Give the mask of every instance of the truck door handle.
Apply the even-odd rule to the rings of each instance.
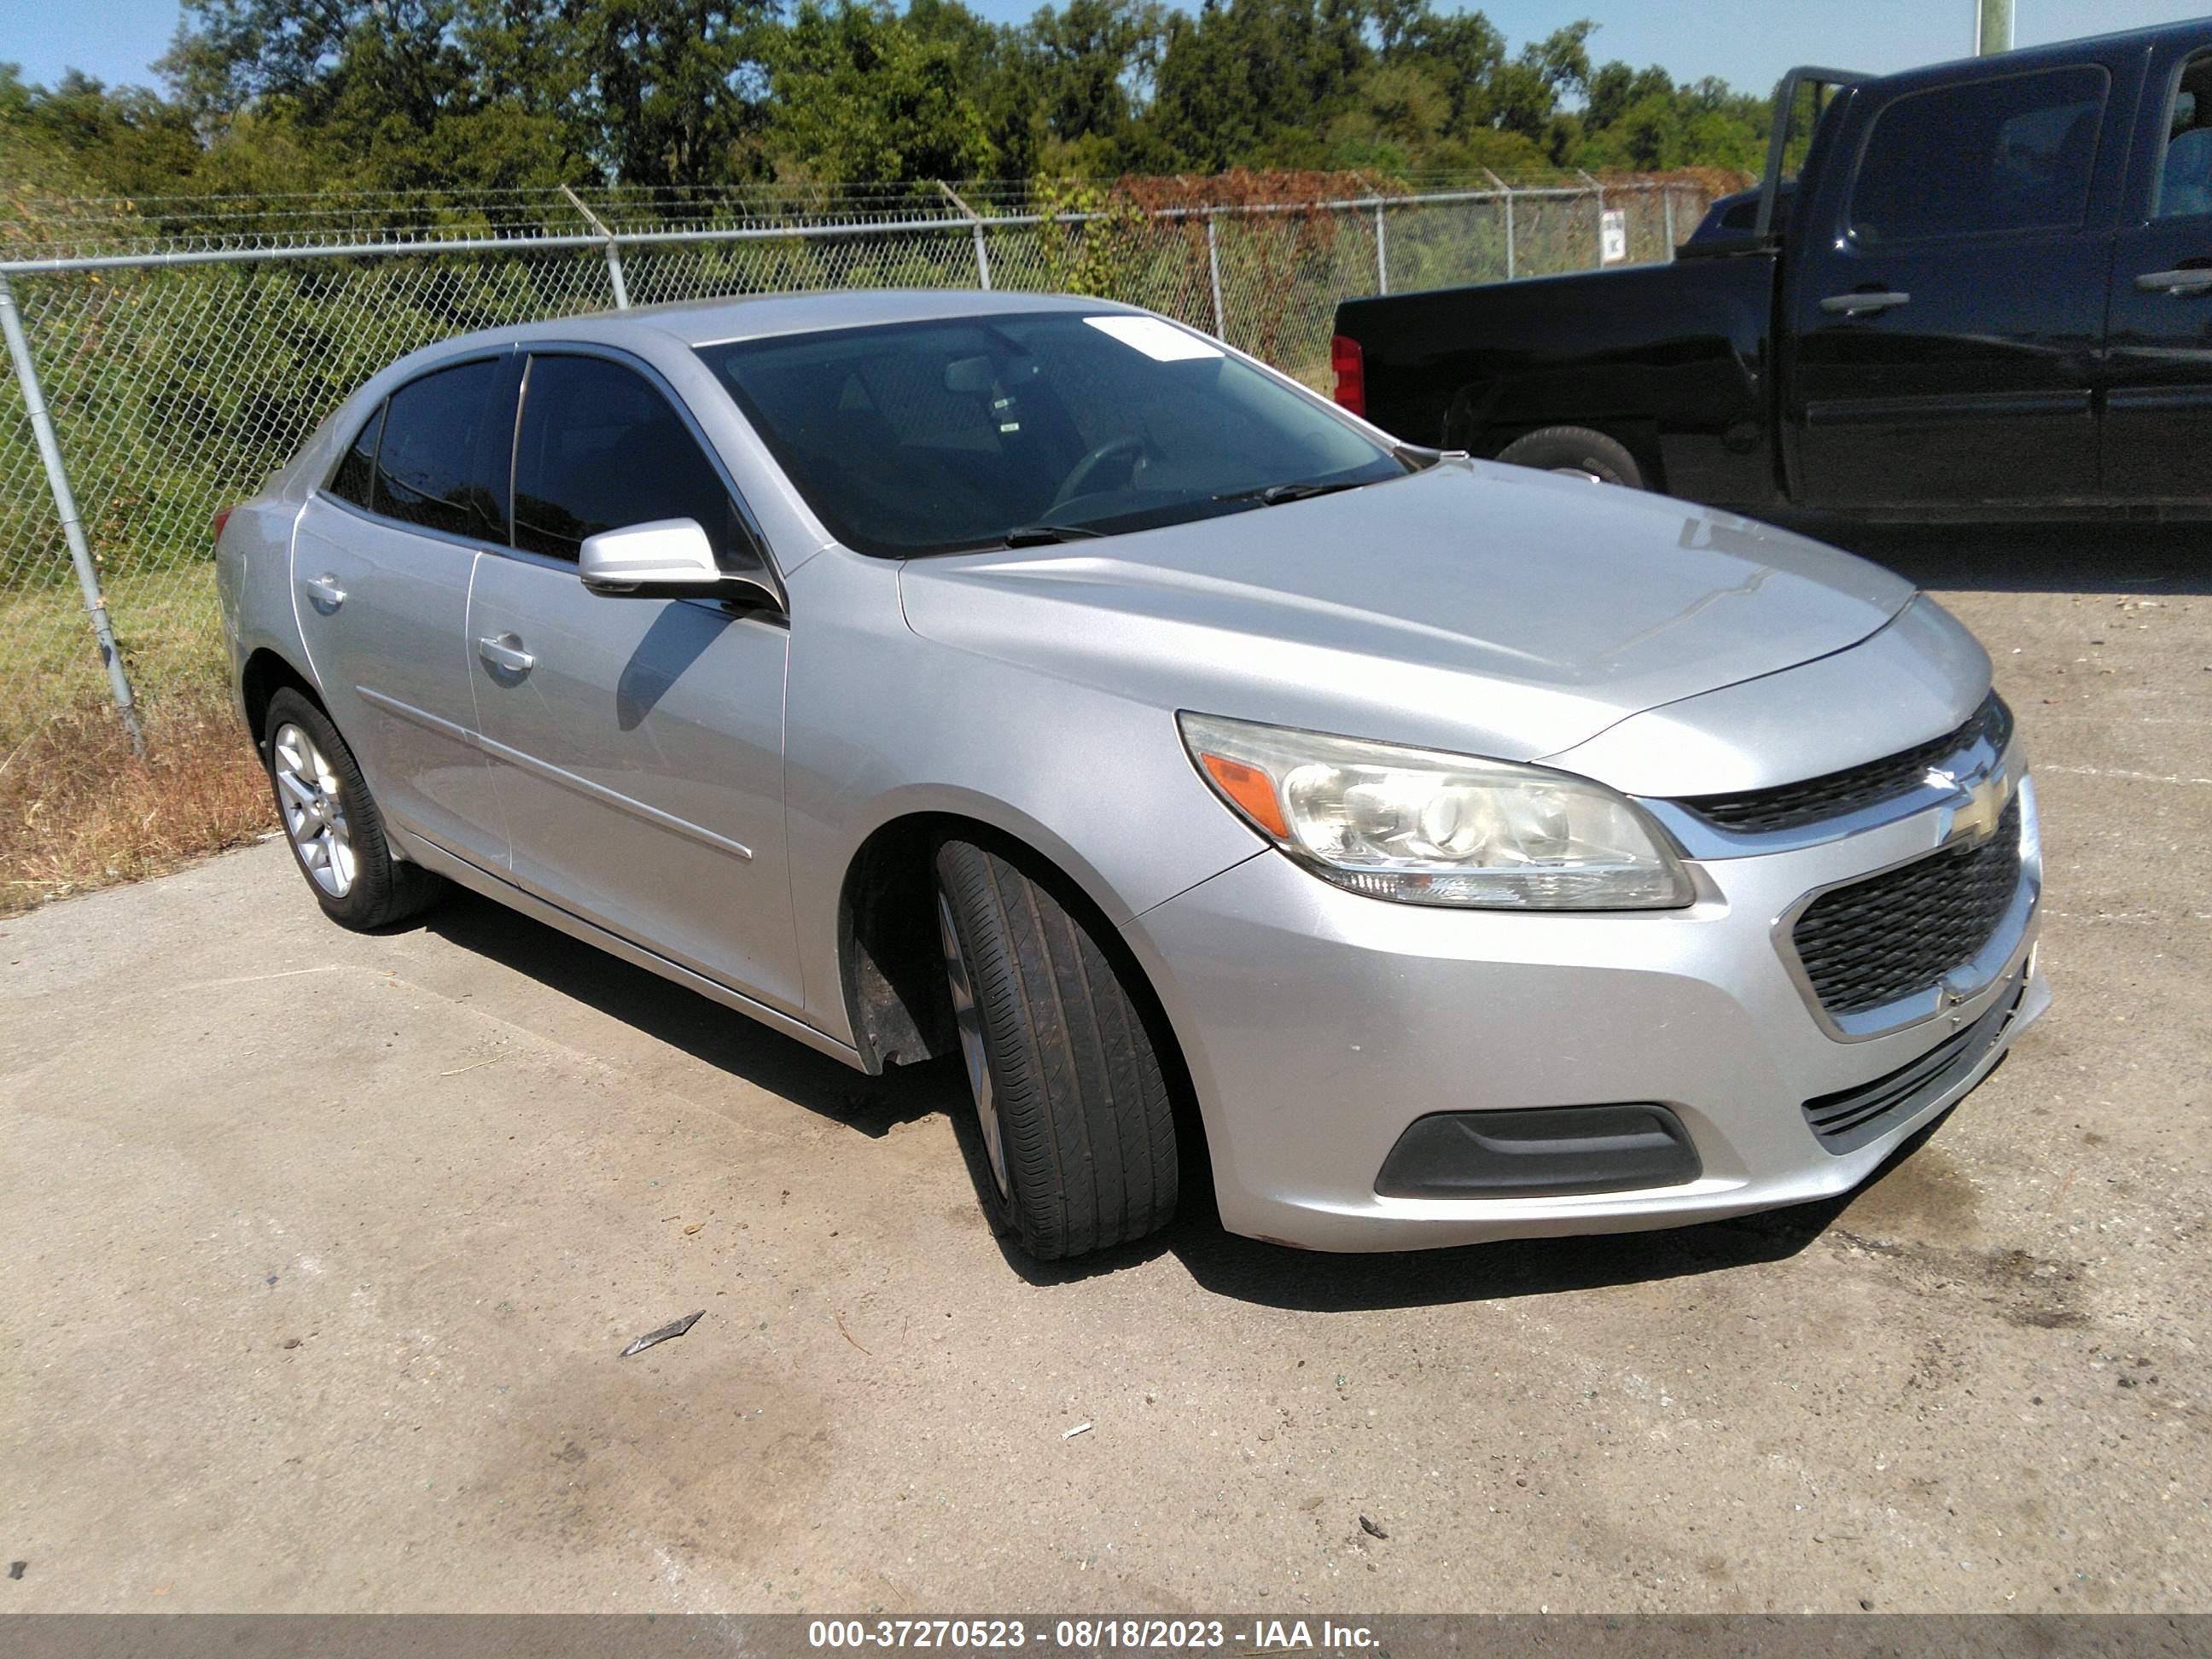
[[[2150,292],[2164,291],[2177,295],[2201,294],[2212,289],[2212,266],[2184,268],[2140,274],[2135,279],[2135,285],[2141,290]]]
[[[1820,301],[1820,307],[1824,313],[1850,316],[1876,313],[1908,304],[1911,297],[1907,293],[1891,291],[1859,291],[1826,296]]]
[[[510,633],[502,635],[481,637],[477,641],[480,656],[493,667],[518,675],[526,674],[534,666],[535,656],[520,648],[520,641],[516,635]]]
[[[334,574],[325,574],[314,578],[304,580],[302,585],[314,601],[329,611],[335,611],[343,604],[347,595]]]

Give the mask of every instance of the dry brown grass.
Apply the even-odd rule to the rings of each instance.
[[[15,739],[0,760],[0,915],[21,911],[56,897],[161,873],[224,848],[254,840],[276,825],[270,788],[252,746],[222,690],[176,690],[150,701],[144,710],[149,752],[136,757],[112,706],[92,698],[53,712]]]

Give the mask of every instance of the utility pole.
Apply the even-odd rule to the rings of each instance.
[[[1984,56],[2008,52],[2014,48],[2014,0],[1977,0],[1977,54]]]

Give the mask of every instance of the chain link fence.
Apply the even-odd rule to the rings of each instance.
[[[1624,215],[1627,261],[1663,260],[1709,204],[1703,179],[1575,179],[1531,187],[1485,186],[1413,194],[1140,208],[1116,195],[1078,213],[1037,210],[1019,196],[940,187],[938,199],[833,204],[808,214],[732,213],[708,203],[685,216],[567,193],[559,215],[525,200],[396,216],[387,198],[371,235],[333,222],[329,206],[255,204],[251,216],[112,204],[0,228],[0,310],[20,313],[14,373],[0,396],[0,763],[46,719],[130,690],[142,704],[220,691],[224,669],[211,562],[213,514],[252,491],[361,381],[408,349],[469,330],[629,305],[797,290],[913,286],[1084,290],[1144,305],[1215,334],[1318,387],[1325,385],[1333,310],[1343,298],[1586,269],[1601,263],[1606,214]],[[94,626],[103,603],[119,653],[120,676],[111,669]],[[62,506],[72,494],[83,534],[76,546]],[[43,398],[52,444],[43,453],[33,412]]]

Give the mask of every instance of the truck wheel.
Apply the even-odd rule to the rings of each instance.
[[[1145,1237],[1167,1224],[1177,1206],[1178,1174],[1174,1116],[1162,1069],[1134,1000],[1093,937],[1047,890],[1000,855],[968,842],[949,841],[937,853],[939,914],[947,978],[985,1154],[977,1184],[992,1223],[1041,1261],[1071,1257]]]
[[[1595,481],[1636,489],[1645,488],[1643,472],[1631,452],[1617,441],[1600,432],[1579,427],[1563,426],[1542,428],[1522,436],[1501,452],[1497,459],[1508,464],[1589,477]]]
[[[264,754],[283,823],[296,860],[325,914],[344,927],[364,932],[403,920],[429,906],[446,889],[443,877],[391,855],[382,820],[352,753],[323,710],[295,690],[285,688],[271,699],[264,722]]]

